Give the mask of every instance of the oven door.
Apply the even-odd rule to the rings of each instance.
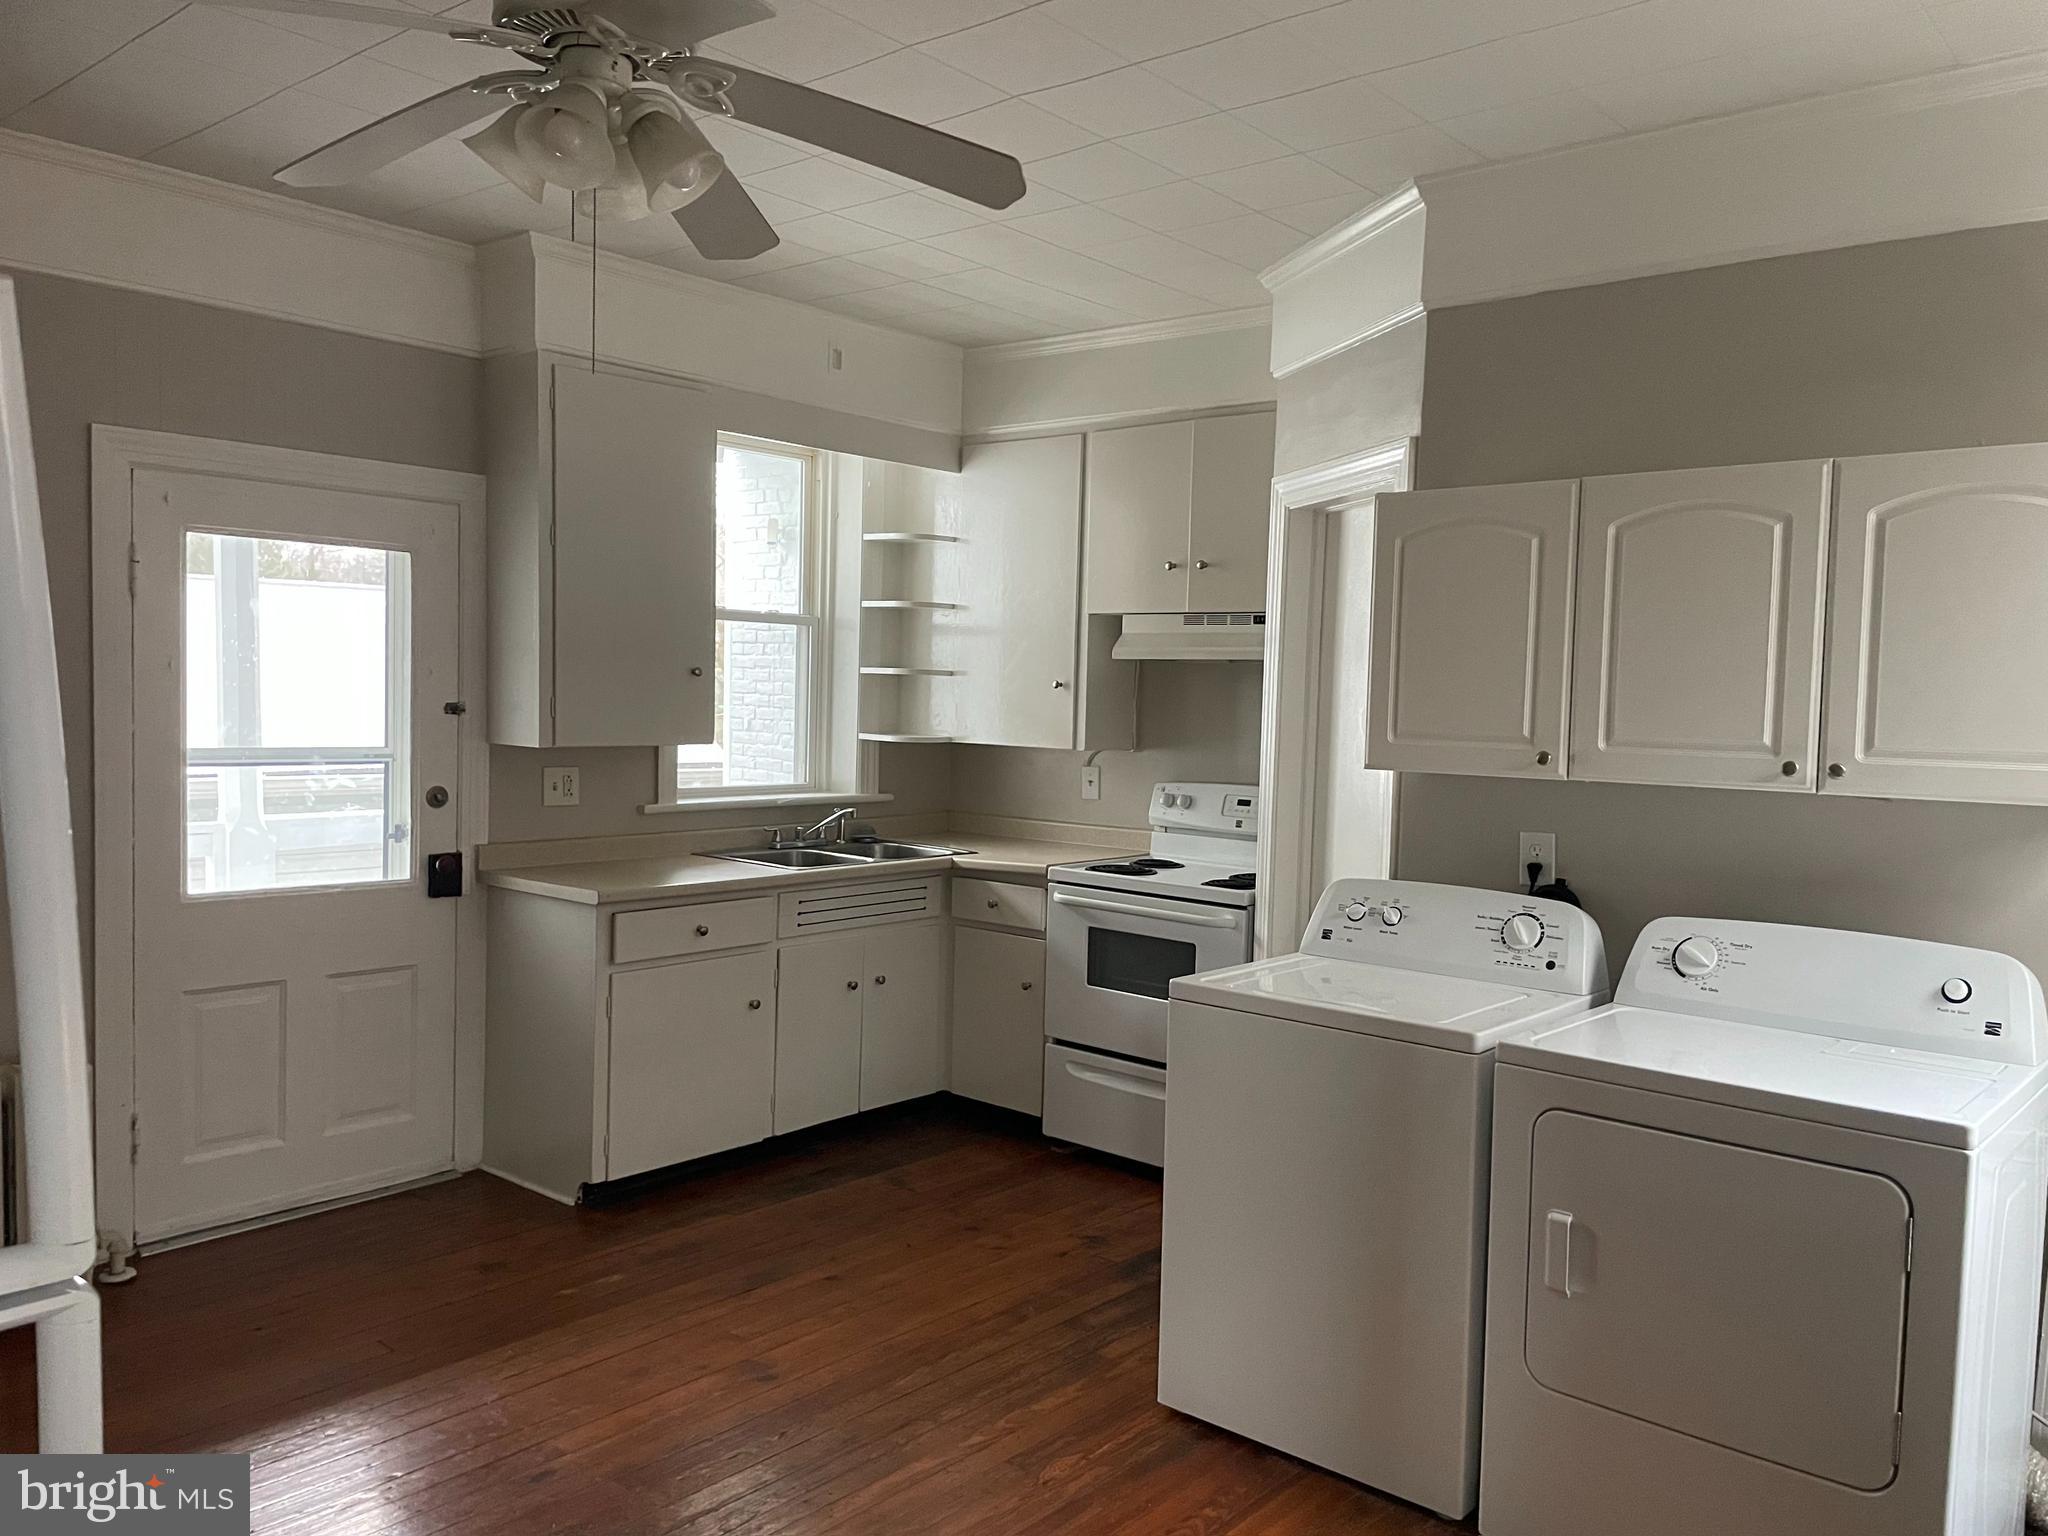
[[[1055,884],[1051,889],[1047,926],[1048,989],[1045,1025],[1046,1037],[1153,1062],[1165,1062],[1169,984],[1176,978],[1246,962],[1250,948],[1250,912],[1245,909]]]

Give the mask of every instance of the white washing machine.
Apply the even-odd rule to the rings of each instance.
[[[1476,1504],[1486,1207],[1494,1044],[1505,1035],[1585,1011],[1607,998],[1606,966],[1599,929],[1573,906],[1496,892],[1410,882],[1339,880],[1324,893],[1297,954],[1173,981],[1169,1017],[1159,1396],[1162,1403],[1456,1519]]]
[[[2043,1133],[2048,1124],[2041,985],[2018,961],[1989,952],[1865,934],[1730,921],[1659,919],[1641,934],[1612,1006],[1500,1047],[1496,1095],[1481,1531],[1497,1536],[2016,1536],[2020,1529],[2043,1240]]]

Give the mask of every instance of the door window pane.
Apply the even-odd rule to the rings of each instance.
[[[1194,973],[1198,970],[1196,945],[1105,927],[1088,927],[1087,983],[1091,987],[1162,1000],[1167,999],[1171,980]]]
[[[411,877],[410,744],[410,558],[405,552],[194,532],[187,534],[185,583],[186,891],[191,894],[402,880]]]

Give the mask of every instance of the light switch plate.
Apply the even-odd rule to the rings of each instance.
[[[1082,768],[1082,779],[1081,798],[1086,801],[1099,801],[1102,793],[1101,767],[1092,765]]]
[[[1557,879],[1556,837],[1553,832],[1524,832],[1518,834],[1518,849],[1515,876],[1518,890],[1527,891],[1531,885],[1528,866],[1535,863],[1542,866],[1533,884],[1545,884]]]
[[[545,807],[560,807],[575,806],[580,803],[580,770],[575,767],[551,767],[544,769],[544,784],[543,803]]]

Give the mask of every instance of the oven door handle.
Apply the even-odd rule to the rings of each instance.
[[[1080,1081],[1122,1093],[1162,1100],[1167,1096],[1164,1084],[1126,1074],[1088,1067],[1070,1061],[1064,1064],[1068,1074]]]
[[[1073,908],[1148,919],[1175,924],[1222,928],[1237,928],[1240,919],[1235,915],[1194,910],[1180,913],[1055,891],[1051,897],[1056,904]]]

